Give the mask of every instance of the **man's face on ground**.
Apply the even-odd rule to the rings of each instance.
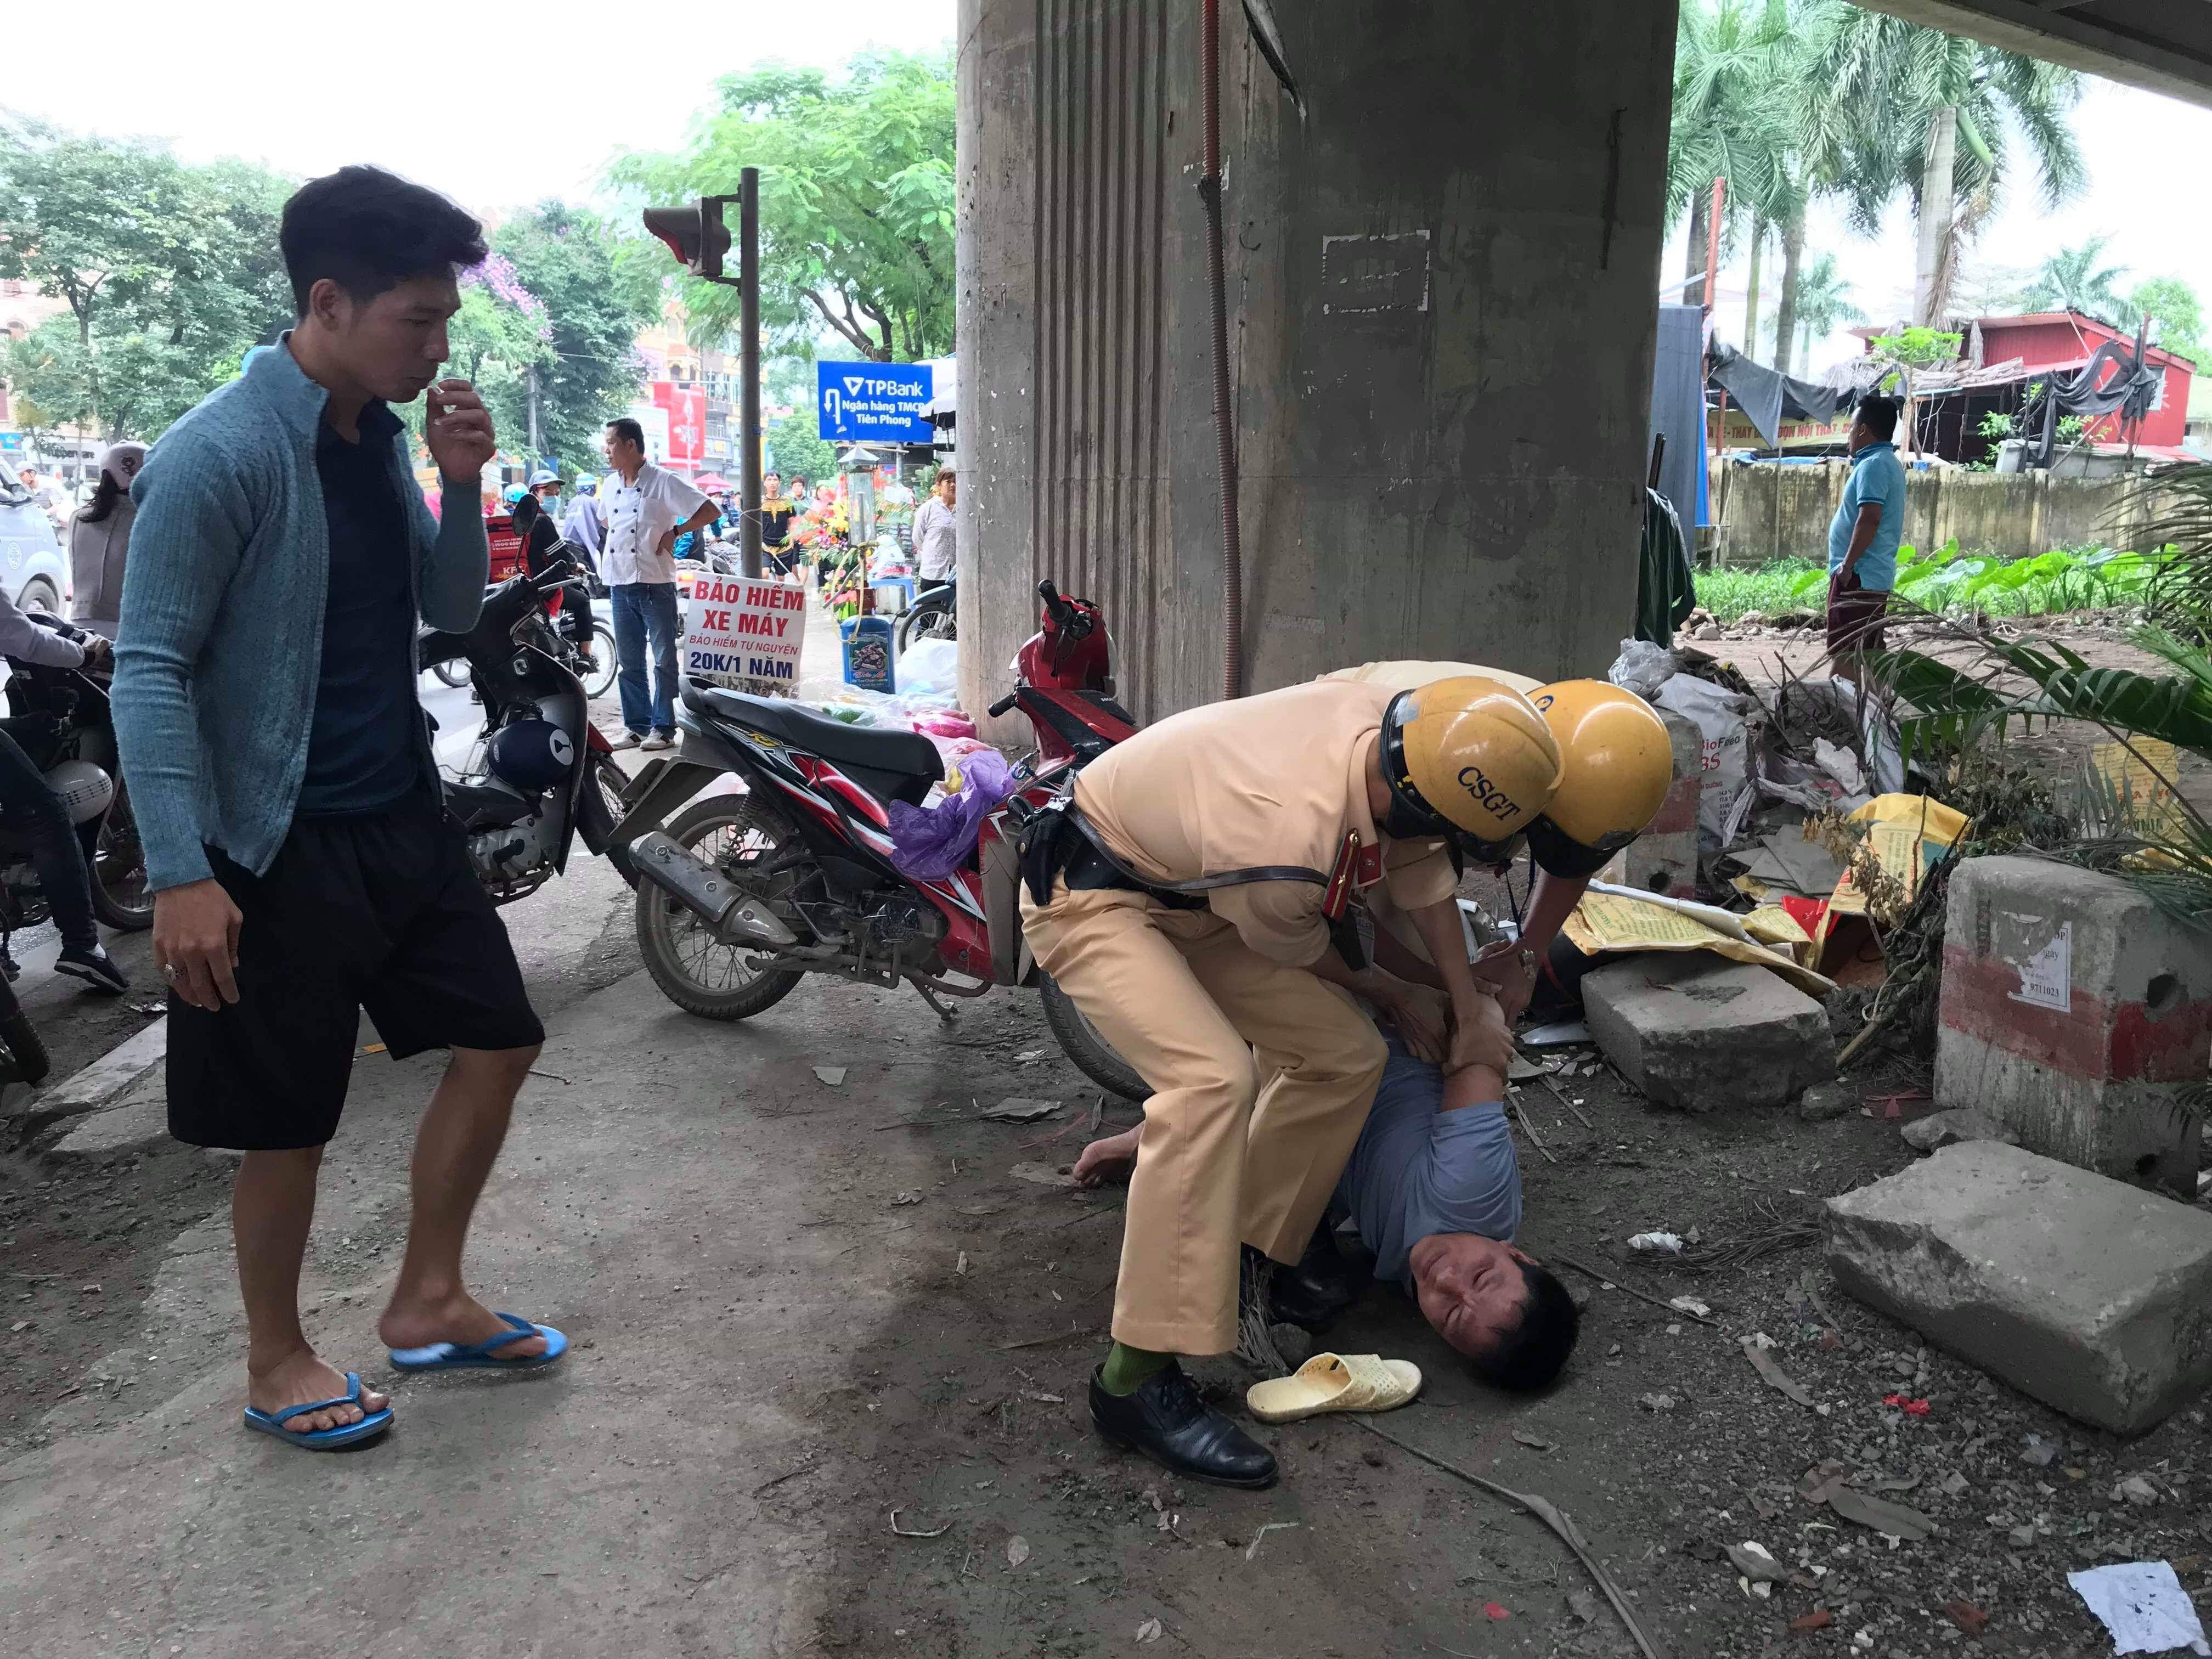
[[[769,472],[763,477],[763,495],[765,499],[775,499],[781,494],[781,483],[779,476]]]
[[[1872,430],[1864,420],[1855,420],[1847,441],[1849,452],[1855,455],[1869,444],[1875,441]]]
[[[1434,1234],[1417,1241],[1409,1255],[1417,1301],[1427,1322],[1457,1352],[1479,1360],[1495,1352],[1499,1343],[1520,1328],[1529,1293],[1521,1267],[1532,1260],[1510,1245],[1474,1234]]]
[[[348,374],[372,396],[397,405],[411,402],[434,382],[448,352],[447,322],[460,307],[457,283],[450,274],[415,277],[361,303],[330,278],[318,281],[310,295],[310,308],[336,344]]]

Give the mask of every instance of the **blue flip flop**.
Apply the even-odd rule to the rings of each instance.
[[[348,1394],[339,1398],[299,1405],[272,1413],[249,1407],[244,1410],[243,1419],[246,1427],[279,1438],[292,1445],[311,1450],[331,1450],[378,1436],[391,1427],[395,1417],[389,1406],[368,1414],[358,1423],[318,1431],[293,1430],[285,1425],[301,1415],[362,1403],[362,1388],[357,1373],[347,1373]]]
[[[552,1327],[538,1325],[512,1313],[501,1312],[495,1316],[509,1327],[509,1330],[480,1344],[467,1345],[441,1342],[417,1348],[389,1350],[390,1363],[398,1370],[414,1372],[477,1369],[497,1370],[525,1370],[543,1368],[563,1356],[568,1346],[565,1334]],[[507,1358],[494,1358],[492,1351],[533,1335],[544,1337],[546,1347],[542,1354]]]

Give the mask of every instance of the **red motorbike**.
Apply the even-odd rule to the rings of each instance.
[[[895,867],[888,807],[896,801],[920,805],[945,770],[937,747],[919,733],[849,726],[805,706],[688,681],[678,708],[679,749],[639,772],[615,836],[618,860],[638,890],[637,937],[648,971],[670,1000],[693,1014],[733,1021],[764,1012],[813,972],[888,988],[909,983],[946,1019],[951,1013],[939,996],[979,997],[998,985],[1037,985],[1054,1036],[1079,1066],[1103,1087],[1138,1100],[1147,1089],[1036,963],[1021,937],[1018,864],[1006,805],[985,819],[975,849],[943,880],[915,880]],[[1113,699],[1109,638],[1097,605],[1062,597],[1049,581],[1039,583],[1042,624],[1015,659],[1016,686],[991,712],[1018,708],[1031,719],[1038,749],[1017,768],[1014,801],[1042,805],[1076,769],[1134,732],[1134,721]]]

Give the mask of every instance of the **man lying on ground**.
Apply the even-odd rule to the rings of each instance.
[[[1521,1217],[1521,1178],[1503,1103],[1511,1040],[1493,1003],[1497,1024],[1492,1059],[1451,1073],[1414,1055],[1398,1035],[1386,1031],[1389,1055],[1373,1104],[1322,1224],[1296,1268],[1277,1267],[1270,1290],[1273,1316],[1312,1329],[1323,1328],[1362,1294],[1366,1275],[1342,1258],[1334,1242],[1334,1224],[1348,1215],[1374,1257],[1373,1274],[1404,1285],[1433,1328],[1488,1381],[1516,1390],[1543,1387],[1562,1370],[1577,1339],[1579,1313],[1558,1279],[1513,1244]],[[1142,1124],[1087,1146],[1074,1169],[1078,1179],[1093,1186],[1134,1164]],[[1376,964],[1414,982],[1436,982],[1436,969],[1377,926]]]

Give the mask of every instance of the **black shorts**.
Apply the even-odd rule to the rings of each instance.
[[[504,926],[467,865],[460,835],[427,797],[369,817],[295,821],[266,873],[255,878],[216,848],[207,849],[213,872],[242,913],[237,1003],[210,1013],[171,995],[167,1068],[170,1133],[188,1144],[244,1151],[319,1147],[333,1137],[345,1099],[364,1008],[394,1060],[440,1047],[499,1050],[533,1046],[544,1041]]]
[[[1855,574],[1850,586],[1831,594],[1826,621],[1826,642],[1830,654],[1879,653],[1886,648],[1885,616],[1890,596],[1889,590],[1869,590],[1860,586]]]

